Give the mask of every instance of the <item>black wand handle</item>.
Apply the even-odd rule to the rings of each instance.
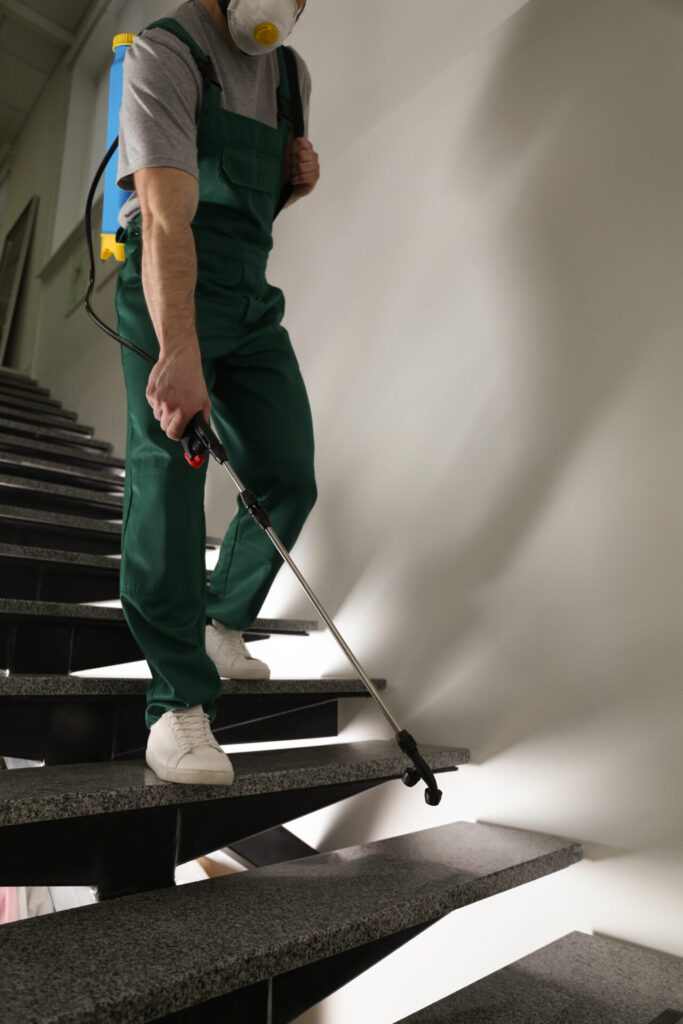
[[[194,468],[201,467],[210,453],[221,464],[227,460],[227,454],[222,444],[200,411],[189,421],[181,441],[187,462]]]

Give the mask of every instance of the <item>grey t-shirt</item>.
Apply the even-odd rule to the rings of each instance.
[[[203,98],[203,80],[187,45],[169,32],[156,27],[136,38],[124,61],[123,99],[120,115],[119,154],[117,182],[122,189],[133,190],[133,173],[144,167],[168,166],[183,170],[199,178],[197,155],[197,122]],[[182,25],[211,60],[222,89],[222,107],[233,112],[277,127],[276,91],[279,84],[279,66],[276,51],[257,56],[246,55],[226,43],[218,33],[207,10],[199,0],[187,0],[168,14]],[[302,58],[294,51],[297,61],[304,114],[305,132],[307,136],[311,85],[310,75]],[[124,228],[141,209],[134,191],[120,211],[119,224]]]

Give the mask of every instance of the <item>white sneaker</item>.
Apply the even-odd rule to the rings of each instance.
[[[270,668],[266,663],[252,657],[246,648],[241,631],[230,629],[221,623],[212,619],[212,624],[206,626],[206,652],[216,666],[221,678],[246,679],[270,679]]]
[[[188,709],[166,711],[151,727],[146,750],[146,762],[158,778],[171,782],[195,784],[213,784],[232,785],[234,777],[234,770],[230,760],[216,740],[210,728],[209,716],[203,710],[202,704]]]

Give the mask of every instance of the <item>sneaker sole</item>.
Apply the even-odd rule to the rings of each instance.
[[[186,784],[213,785],[232,785],[234,780],[234,770],[229,773],[197,769],[175,769],[160,764],[155,766],[146,755],[146,763],[158,778],[164,781]]]
[[[221,679],[243,680],[270,680],[270,672],[264,673],[260,671],[250,672],[243,672],[237,676],[223,671],[218,664],[214,663]]]

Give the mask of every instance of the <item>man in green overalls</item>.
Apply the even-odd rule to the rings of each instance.
[[[293,139],[287,72],[280,46],[300,15],[306,0],[187,0],[169,16],[147,27],[126,56],[118,182],[135,191],[122,212],[119,240],[126,243],[126,260],[116,285],[117,330],[156,359],[154,368],[125,347],[121,351],[129,406],[120,593],[125,617],[151,668],[146,717],[149,735],[145,760],[159,778],[175,782],[232,784],[233,767],[211,732],[222,676],[268,678],[269,668],[249,654],[241,638],[256,616],[280,566],[279,555],[238,502],[207,590],[205,562],[204,486],[207,467],[189,468],[179,443],[188,422],[199,411],[211,418],[237,473],[264,503],[285,546],[293,545],[316,498],[311,415],[306,392],[288,334],[281,325],[285,297],[265,279],[273,219],[287,177],[294,189],[287,204],[310,193],[319,179],[319,158],[306,138]],[[305,103],[310,80],[303,61],[295,54]]]

